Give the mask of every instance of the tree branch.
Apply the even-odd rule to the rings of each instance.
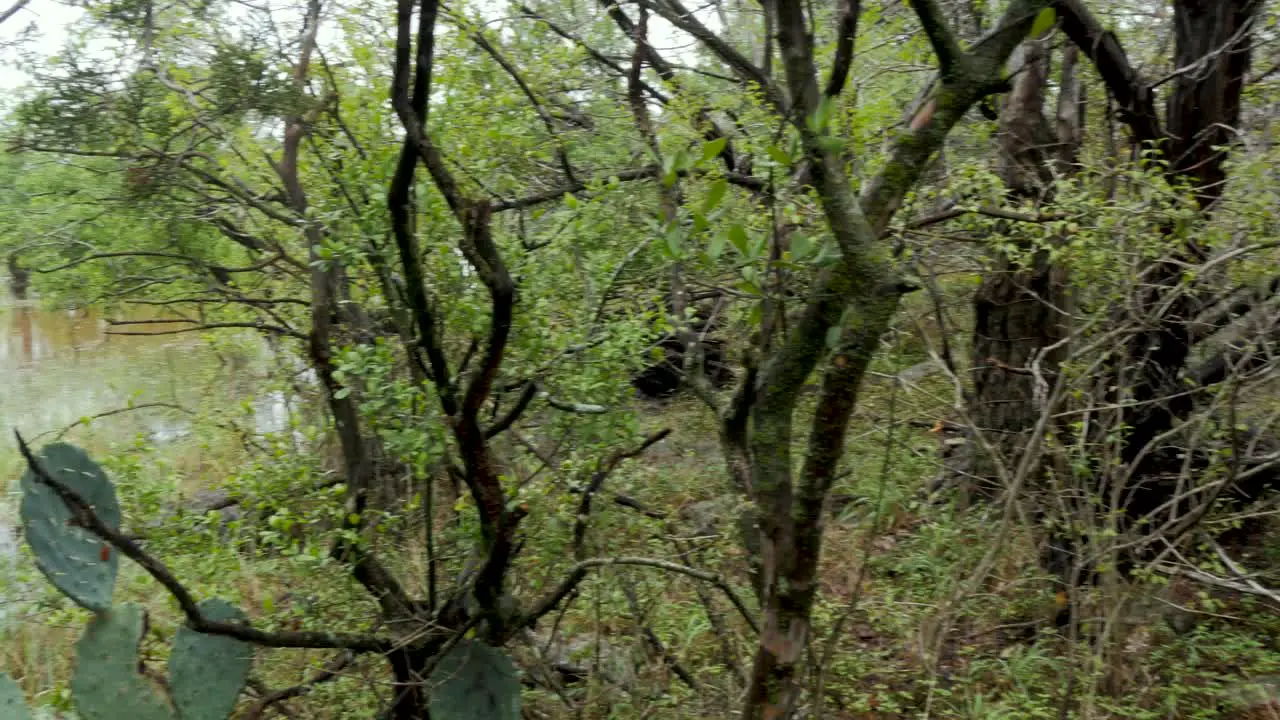
[[[171,335],[219,329],[251,329],[282,336],[290,337],[304,341],[308,340],[307,335],[293,329],[265,323],[255,322],[218,322],[195,324],[189,327],[177,328],[170,330],[145,331],[123,331],[107,330],[106,334],[110,335],[131,336],[148,336]],[[195,323],[190,320],[167,320],[162,322],[183,323]],[[128,323],[122,323],[108,322],[113,326],[120,324],[135,324],[141,321],[133,321]]]
[[[341,672],[354,661],[355,655],[350,652],[343,652],[336,657],[322,670],[300,684],[267,693],[244,712],[243,720],[259,720],[270,707],[286,700],[308,694],[313,690],[315,686],[339,678]]]
[[[913,0],[911,6],[921,24],[938,60],[940,76],[944,83],[956,80],[962,71],[961,65],[965,60],[965,54],[936,0]]]
[[[562,199],[566,194],[577,195],[587,192],[588,188],[605,186],[615,179],[620,182],[627,182],[660,178],[663,174],[662,167],[655,165],[649,165],[643,167],[624,170],[587,181],[573,183],[549,190],[510,200],[496,202],[491,206],[494,213],[516,210]],[[734,172],[718,173],[731,184],[758,193],[766,190],[768,184],[762,179]],[[678,176],[697,175],[702,173],[696,169],[680,171]]]
[[[591,511],[591,506],[595,495],[601,488],[607,478],[622,461],[639,456],[648,448],[664,439],[672,432],[668,428],[649,435],[637,448],[629,450],[617,450],[599,464],[580,500],[573,532],[575,558],[582,560],[585,552],[585,538]]]
[[[828,97],[834,98],[840,94],[845,86],[854,55],[858,31],[858,23],[860,15],[860,0],[840,0],[840,13],[837,30],[838,35],[836,53],[824,93]]]
[[[1163,142],[1165,135],[1155,108],[1155,96],[1150,86],[1130,64],[1122,45],[1114,34],[1104,29],[1081,0],[1056,0],[1053,4],[1060,19],[1062,30],[1090,59],[1118,104],[1121,118],[1132,130],[1134,141],[1140,145]]]
[[[523,616],[516,625],[516,629],[532,626],[542,617],[551,612],[575,590],[590,570],[603,567],[633,566],[648,567],[684,575],[711,584],[724,593],[750,628],[758,634],[760,630],[754,615],[721,575],[658,559],[624,556],[611,558],[598,558],[583,560],[571,568],[566,579],[528,613]]]
[[[709,29],[677,0],[639,0],[640,3],[660,15],[669,22],[696,38],[715,54],[743,79],[759,86],[765,97],[781,114],[785,115],[787,106],[782,94],[769,77],[764,74],[763,70],[756,66],[724,40]]]
[[[491,438],[497,436],[512,426],[522,416],[536,396],[538,389],[536,381],[530,381],[525,386],[515,405],[500,419],[485,431],[485,438]]]
[[[30,0],[18,0],[7,9],[0,13],[0,24],[2,24],[9,19],[29,3]]]
[[[89,503],[74,490],[52,476],[35,457],[20,433],[14,430],[21,454],[37,480],[51,489],[72,513],[74,523],[102,539],[141,567],[168,591],[178,603],[192,629],[202,633],[227,636],[266,647],[347,649],[356,652],[386,653],[397,645],[394,641],[373,636],[314,632],[265,632],[244,624],[212,620],[205,617],[193,596],[161,561],[151,556],[128,537],[104,523],[96,514]]]

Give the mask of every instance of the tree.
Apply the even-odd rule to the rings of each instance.
[[[37,273],[85,295],[164,308],[163,319],[116,318],[116,334],[257,330],[313,373],[318,385],[298,392],[323,408],[325,429],[338,439],[341,498],[300,482],[288,490],[325,507],[333,521],[326,553],[377,604],[376,624],[307,636],[229,629],[188,610],[193,626],[268,646],[324,648],[385,656],[397,691],[386,703],[389,717],[425,717],[433,703],[430,673],[468,634],[502,648],[572,603],[595,569],[625,566],[682,574],[725,596],[753,636],[742,711],[748,718],[792,716],[800,707],[830,499],[867,371],[908,294],[933,278],[915,278],[895,232],[977,213],[1006,236],[975,302],[973,424],[1002,434],[977,474],[1025,479],[1048,445],[1075,431],[1047,425],[1079,371],[1066,361],[1086,356],[1085,328],[1062,321],[1073,309],[1056,253],[1072,240],[1065,216],[1091,179],[1060,183],[1044,166],[1070,177],[1081,137],[1074,49],[1064,50],[1055,122],[1044,116],[1050,82],[1048,28],[1054,19],[1106,79],[1137,137],[1168,153],[1175,139],[1154,125],[1151,95],[1080,3],[1013,0],[988,34],[976,8],[919,0],[909,5],[845,2],[832,9],[783,0],[725,13],[719,34],[708,15],[671,0],[567,8],[553,2],[515,5],[510,34],[494,29],[484,8],[398,1],[393,34],[379,29],[379,9],[339,10],[313,0],[286,18],[268,9],[126,3],[99,7],[97,21],[119,34],[122,50],[108,69],[72,54],[55,67],[15,116],[15,149],[87,163],[113,182],[85,205],[111,217],[84,236],[23,249]],[[715,413],[730,491],[748,507],[735,523],[751,566],[744,583],[682,560],[615,554],[594,529],[605,485],[619,465],[667,437],[610,408],[629,394],[625,375],[676,337],[687,384]],[[938,157],[972,110],[1007,92],[1000,116],[1003,199],[1037,207],[957,207],[917,216],[949,173]],[[922,29],[938,75],[921,89],[888,80],[878,89],[850,81],[860,29],[873,14],[895,36]],[[1183,410],[1163,401],[1190,358],[1145,353],[1112,362],[1109,374],[1138,372],[1126,446],[1164,434]],[[1186,259],[1162,254],[1138,304],[1144,316],[1169,318],[1165,330],[1112,326],[1165,351],[1168,333],[1186,332],[1181,281]],[[407,582],[403,559],[379,542],[380,520],[404,514],[416,495],[423,505],[424,587]],[[719,392],[708,369],[712,334],[724,326],[742,332],[745,361],[732,393]],[[1194,177],[1207,209],[1224,153],[1185,143],[1171,177]],[[534,417],[562,431],[569,450],[523,475],[518,459],[541,451],[518,435]],[[1206,51],[1248,37],[1249,7],[1223,17],[1219,40],[1186,56],[1238,63],[1238,53]],[[698,41],[698,56],[675,60],[649,39],[662,21]],[[436,521],[435,476],[467,489],[453,528]],[[1188,73],[1186,94],[1219,87],[1224,110],[1199,129],[1233,123],[1232,85]],[[535,532],[553,535],[554,557],[536,563],[525,541]],[[526,491],[544,465],[575,488]],[[1097,294],[1084,298],[1092,318],[1120,312]],[[755,590],[758,610],[739,599],[739,584]],[[801,392],[816,377],[819,388],[812,408]],[[1053,403],[1033,404],[1048,377]],[[337,14],[338,39],[325,37],[329,13]],[[1007,521],[1021,497],[1014,487],[1005,506]],[[916,95],[900,125],[890,117]],[[1217,357],[1238,368],[1232,348]],[[1006,72],[1020,46],[1019,71]]]

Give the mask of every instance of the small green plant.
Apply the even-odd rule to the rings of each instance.
[[[235,638],[207,634],[185,627],[177,631],[169,664],[168,692],[139,673],[138,649],[146,628],[145,611],[135,604],[111,605],[118,565],[115,549],[77,522],[75,513],[61,495],[69,490],[87,504],[102,523],[115,530],[120,524],[120,512],[114,488],[104,471],[81,450],[64,442],[47,445],[23,476],[21,514],[24,532],[39,569],[59,591],[94,614],[77,644],[76,669],[70,686],[77,712],[85,720],[224,720],[230,715],[248,676],[253,654],[252,646]],[[0,672],[0,707],[5,718],[29,717],[19,689],[7,676]],[[212,621],[243,621],[243,612],[222,600],[213,599],[200,603],[201,612]]]

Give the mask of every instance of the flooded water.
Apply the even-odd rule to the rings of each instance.
[[[242,354],[222,357],[196,333],[147,337],[110,335],[102,312],[93,309],[73,311],[50,309],[35,301],[12,300],[4,279],[0,277],[0,570],[15,554],[16,480],[23,466],[12,435],[16,428],[37,447],[84,418],[109,413],[69,432],[66,439],[93,448],[133,439],[140,433],[157,446],[178,441],[190,435],[190,415],[164,407],[129,409],[151,403],[175,404],[189,409],[230,406],[249,396],[255,384],[250,367],[261,363]],[[253,401],[253,416],[244,423],[264,432],[281,429],[288,420],[282,397],[268,395]]]

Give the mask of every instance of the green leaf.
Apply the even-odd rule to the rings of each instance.
[[[564,202],[567,207],[571,209],[577,209],[579,206],[579,202],[576,196],[571,193],[566,192],[564,195]]]
[[[28,468],[20,480],[23,493],[20,511],[26,540],[35,557],[37,567],[56,588],[86,609],[101,612],[110,608],[118,569],[118,553],[109,550],[103,555],[104,541],[85,529],[71,524],[72,512],[55,493]],[[121,514],[114,487],[103,470],[79,448],[65,443],[54,443],[43,447],[37,461],[51,476],[77,493],[90,505],[103,523],[114,529],[120,526]]]
[[[709,213],[717,207],[722,201],[727,193],[728,185],[728,181],[722,178],[712,183],[708,190],[707,195],[702,207],[702,213]]]
[[[176,633],[169,663],[169,677],[173,699],[182,720],[224,720],[229,717],[247,680],[253,659],[253,647],[247,643],[230,637],[204,634],[183,626]],[[214,598],[201,602],[199,608],[208,619],[219,621],[241,621],[247,618],[239,609],[220,599]]]
[[[783,149],[774,145],[770,145],[766,150],[767,153],[772,160],[777,163],[784,166],[790,166],[792,162],[790,155]]]
[[[844,149],[844,142],[839,138],[828,135],[817,138],[816,142],[820,150],[824,152],[838,152]]]
[[[10,720],[31,720],[32,716],[26,705],[22,691],[18,686],[7,674],[0,672],[0,717]]]
[[[825,338],[826,346],[832,350],[836,350],[839,346],[842,330],[840,326],[836,325],[828,329]]]
[[[749,239],[745,228],[740,224],[733,224],[728,231],[728,239],[738,252],[745,257],[750,257]]]
[[[677,172],[688,170],[691,166],[692,162],[687,150],[681,149],[676,153],[672,167]]]
[[[802,260],[810,255],[813,248],[813,244],[812,240],[809,236],[800,234],[792,237],[790,251],[792,259],[797,261]]]
[[[727,145],[727,138],[721,137],[704,143],[702,147],[702,161],[709,161],[719,156]]]
[[[516,670],[509,657],[499,650],[479,642],[464,639],[443,656],[427,680],[432,686],[430,709],[431,716],[437,720],[521,720],[521,688]]]
[[[820,101],[818,106],[813,113],[808,119],[808,125],[813,132],[818,134],[825,133],[829,127],[834,116],[838,100],[834,97],[824,95]]]
[[[716,233],[713,236],[706,250],[707,256],[714,261],[721,255],[727,241],[726,233]]]
[[[1052,6],[1041,11],[1037,16],[1031,28],[1029,37],[1034,38],[1038,38],[1053,27],[1056,22],[1056,11]]]
[[[673,257],[679,257],[682,251],[683,243],[683,234],[682,229],[678,224],[674,224],[665,234],[665,239],[667,248]]]
[[[340,388],[334,392],[334,398],[339,400],[347,398],[350,394],[350,388],[345,386]]]

